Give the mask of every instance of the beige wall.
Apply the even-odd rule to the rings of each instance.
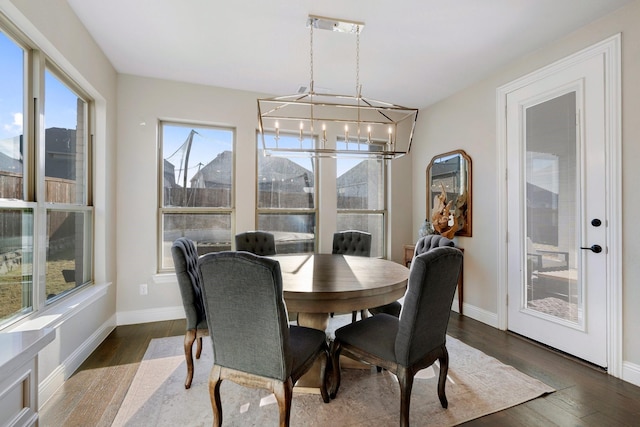
[[[640,250],[640,242],[634,236],[640,235],[640,227],[634,219],[640,204],[634,184],[638,179],[638,168],[635,164],[640,157],[640,122],[637,118],[640,114],[640,0],[500,69],[488,78],[425,110],[420,112],[413,161],[414,200],[413,209],[414,224],[425,216],[425,168],[434,155],[455,149],[463,149],[472,157],[473,165],[473,238],[458,238],[459,245],[465,248],[465,305],[466,313],[490,324],[497,320],[498,295],[497,250],[500,238],[496,235],[498,215],[497,194],[504,171],[497,171],[496,104],[496,88],[533,71],[618,33],[622,33],[622,187],[623,204],[622,211],[623,225],[622,259],[623,289],[623,356],[625,377],[637,384],[640,380],[640,335],[632,331],[633,325],[640,325],[640,313],[637,309],[640,302],[640,290],[636,279],[640,273],[640,264],[633,259]]]
[[[235,233],[255,229],[257,98],[266,95],[255,93],[120,74],[118,85],[118,159],[117,197],[118,212],[117,251],[118,289],[117,301],[118,323],[135,323],[183,316],[182,305],[174,274],[157,275],[157,255],[158,199],[157,125],[159,119],[228,126],[236,129],[235,153],[236,157],[235,206]],[[393,162],[391,169],[392,190],[389,203],[394,207],[390,220],[393,232],[387,248],[393,259],[402,263],[402,245],[413,241],[413,226],[408,227],[411,217],[411,159],[405,158]],[[332,159],[321,159],[319,175],[323,183],[319,197],[323,210],[318,220],[320,229],[319,252],[331,252],[332,235],[335,230],[335,167]],[[148,295],[139,296],[139,284],[148,283]]]
[[[132,323],[169,318],[163,311],[171,311],[173,315],[182,316],[182,302],[174,276],[158,280],[154,277],[157,271],[158,167],[157,149],[158,121],[162,119],[226,126],[236,129],[236,165],[243,171],[236,175],[235,186],[246,190],[236,192],[236,230],[254,230],[255,194],[252,190],[255,180],[255,164],[256,100],[259,94],[125,75],[120,75],[118,85],[118,175],[117,182],[118,206],[117,257],[118,283],[117,310],[119,314],[119,323]],[[139,284],[148,283],[149,295],[139,296]]]

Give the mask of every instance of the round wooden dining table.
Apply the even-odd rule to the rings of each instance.
[[[310,326],[319,329],[326,329],[329,313],[339,312],[348,313],[386,304],[401,298],[405,293],[409,270],[399,263],[379,258],[329,254],[292,254],[290,255],[278,255],[270,257],[279,261],[281,269],[285,302],[289,311],[298,313],[298,323],[304,326]]]
[[[403,265],[384,259],[344,255],[326,254],[292,254],[269,256],[280,262],[283,284],[283,292],[288,311],[298,313],[298,325],[326,330],[329,322],[329,313],[348,313],[382,305],[395,301],[404,296],[408,279],[409,269]],[[319,368],[311,370],[297,382],[296,389],[317,390],[320,381]]]

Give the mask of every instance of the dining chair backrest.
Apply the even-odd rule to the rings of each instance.
[[[265,231],[248,231],[242,233],[236,234],[235,238],[236,248],[237,251],[247,251],[262,256],[276,255],[275,239],[273,234]]]
[[[371,252],[371,234],[369,233],[355,230],[349,230],[345,231],[334,233],[333,238],[332,253],[335,254],[352,255],[369,257]]]
[[[345,231],[337,232],[333,234],[332,254],[353,255],[355,256],[370,257],[371,251],[371,234],[369,233],[355,230],[347,230]],[[352,321],[355,322],[357,317],[357,311],[352,311]],[[363,310],[361,316],[365,315]]]
[[[195,243],[188,238],[180,237],[173,242],[171,250],[176,275],[182,299],[186,320],[186,331],[184,339],[184,348],[187,373],[185,384],[185,388],[190,389],[194,373],[193,352],[193,344],[196,343],[196,359],[200,358],[202,347],[202,337],[208,335],[208,327],[204,305],[202,298],[202,280],[198,264],[199,258]]]
[[[202,297],[202,280],[198,266],[198,255],[195,243],[191,240],[184,237],[180,237],[173,242],[171,249],[172,257],[185,312],[187,325],[186,330],[195,329],[199,327],[206,328],[206,317]]]
[[[425,252],[437,247],[441,247],[446,246],[455,247],[455,242],[441,235],[426,235],[418,240],[415,246],[414,255],[418,255]]]
[[[407,290],[399,323],[395,344],[396,361],[405,366],[409,366],[437,347],[444,345],[451,306],[456,288],[463,257],[462,252],[458,249],[450,247],[438,247],[419,255],[414,258],[411,267]]]
[[[228,368],[283,381],[290,376],[292,359],[289,349],[289,327],[285,303],[283,299],[283,289],[280,265],[277,261],[246,252],[220,252],[205,254],[200,260],[200,268],[203,279],[203,293],[216,364]]]

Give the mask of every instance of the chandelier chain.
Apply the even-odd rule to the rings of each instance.
[[[314,90],[313,86],[314,76],[313,71],[314,73],[313,60],[313,35],[314,31],[313,30],[314,24],[315,23],[311,22],[310,29],[310,81],[309,92],[313,92]]]
[[[359,75],[360,71],[359,69],[360,49],[360,27],[358,24],[356,32],[356,93],[359,98],[361,90],[359,81],[360,77]]]

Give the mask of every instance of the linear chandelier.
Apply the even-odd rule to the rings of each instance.
[[[363,97],[359,80],[359,66],[360,34],[363,28],[363,23],[338,20],[310,15],[307,20],[307,25],[310,29],[310,83],[306,92],[283,96],[258,99],[258,127],[263,149],[265,155],[292,157],[339,157],[393,159],[404,156],[410,151],[418,110]],[[315,92],[313,76],[313,28],[352,33],[356,35],[356,90],[354,95],[339,95]]]

